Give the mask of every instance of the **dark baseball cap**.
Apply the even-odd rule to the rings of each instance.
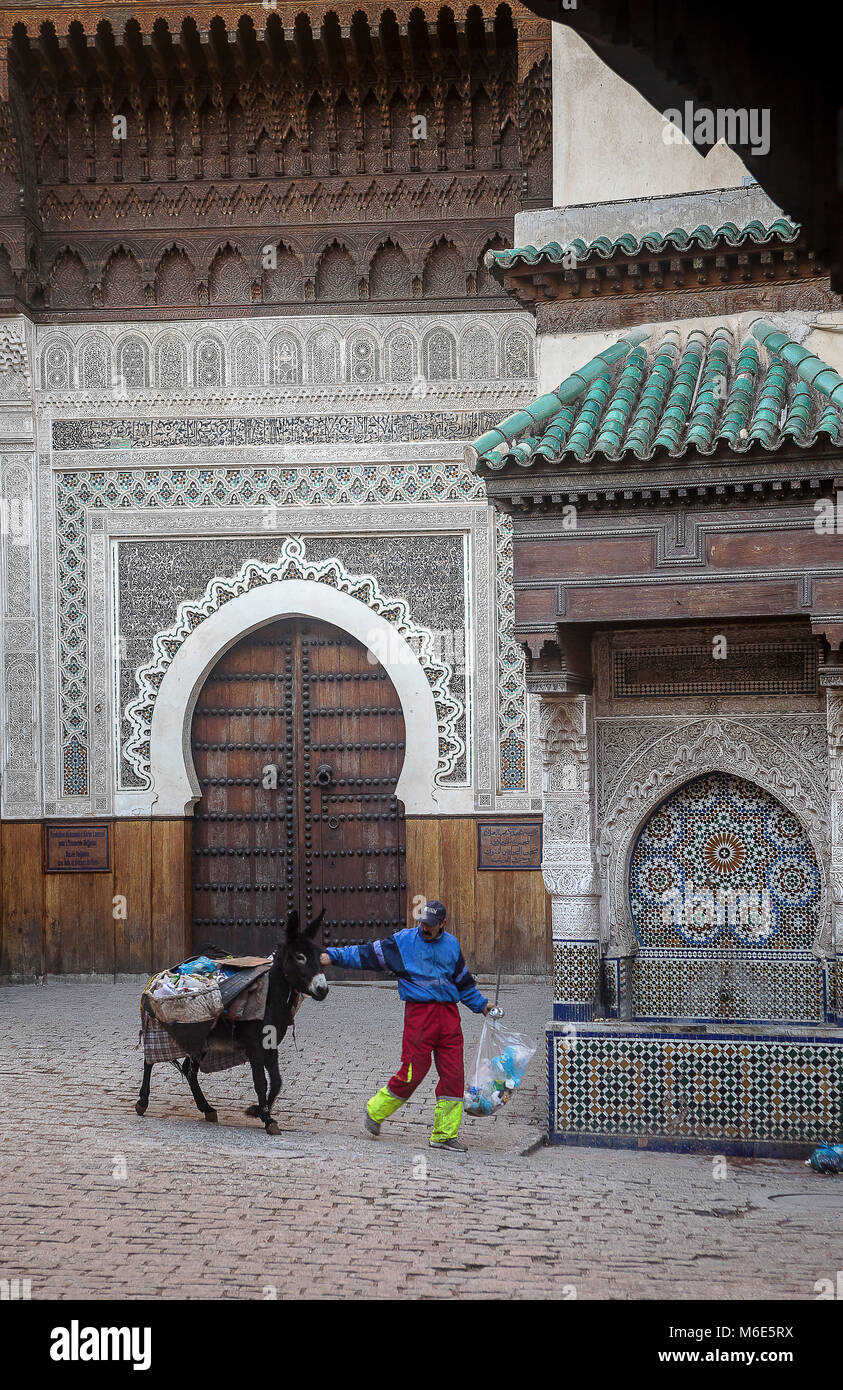
[[[428,900],[419,912],[419,921],[430,926],[437,926],[444,922],[447,914],[446,909],[443,903],[437,900]]]

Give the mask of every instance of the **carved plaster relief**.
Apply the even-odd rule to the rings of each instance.
[[[838,957],[843,956],[843,695],[834,690],[827,690],[827,721],[829,789],[831,913],[833,942],[832,947]],[[843,1013],[843,1000],[838,996],[836,1003],[838,1017]],[[840,978],[838,967],[838,991]]]
[[[93,778],[82,784],[72,758],[84,744],[87,721],[97,722],[97,711],[89,709],[86,675],[87,634],[92,633],[91,658],[98,666],[105,658],[109,636],[100,573],[104,559],[92,569],[92,553],[113,524],[117,534],[153,538],[158,535],[190,537],[261,535],[264,547],[274,532],[280,539],[290,532],[349,536],[370,534],[398,538],[403,528],[418,534],[464,530],[472,534],[466,597],[472,611],[475,652],[473,715],[479,729],[495,728],[497,699],[489,653],[508,635],[495,625],[496,559],[489,508],[480,501],[466,509],[452,504],[473,498],[477,480],[466,473],[464,465],[439,463],[434,467],[401,466],[321,469],[264,468],[129,472],[57,473],[59,588],[73,588],[73,602],[59,607],[63,677],[61,688],[64,746],[70,753],[64,787],[105,799],[110,793],[108,769],[98,761]],[[477,741],[477,790],[493,787],[491,743],[487,738]],[[101,689],[111,688],[111,673],[104,668],[97,678]],[[442,614],[442,626],[453,626],[455,614]],[[518,790],[518,783],[503,781],[502,790]],[[412,501],[412,507],[386,506],[400,501]],[[520,786],[526,792],[523,754]]]
[[[292,580],[310,581],[349,595],[383,618],[409,644],[425,672],[433,693],[438,720],[439,758],[437,781],[452,769],[464,753],[464,744],[455,727],[462,713],[462,704],[450,694],[451,668],[447,662],[435,659],[432,633],[414,623],[408,606],[403,600],[384,596],[372,575],[350,575],[335,558],[314,564],[308,561],[302,539],[293,535],[283,542],[277,563],[269,565],[249,560],[236,575],[212,580],[199,600],[181,604],[172,627],[156,634],[153,643],[153,659],[135,673],[140,694],[127,708],[126,715],[133,732],[124,750],[142,786],[150,787],[150,736],[157,692],[178,649],[206,618],[236,597],[262,585]],[[389,669],[389,661],[384,653],[382,659]]]
[[[245,337],[243,319],[156,323],[49,326],[37,327],[38,382],[43,404],[59,412],[63,403],[115,410],[121,400],[145,408],[185,404],[199,395],[225,403],[278,409],[278,387],[283,385],[285,401],[315,401],[319,394],[336,404],[338,383],[344,399],[419,402],[440,396],[494,395],[506,381],[529,393],[534,377],[535,324],[530,313],[480,313],[468,311],[444,315],[351,315],[331,315],[329,330],[324,316],[250,319]],[[477,378],[470,346],[481,332],[488,346],[482,376]],[[444,374],[431,342],[452,366]]]
[[[470,722],[467,718],[469,698],[470,637],[467,613],[471,547],[465,534],[424,532],[412,535],[307,535],[306,555],[310,564],[336,560],[346,573],[370,575],[381,592],[406,602],[414,623],[431,631],[435,657],[445,660],[451,667],[449,690],[464,708],[454,731],[467,747],[447,777],[448,783],[469,783]],[[216,537],[213,541],[169,538],[119,542],[115,559],[115,611],[118,621],[117,643],[119,706],[122,710],[137,694],[135,670],[149,661],[156,632],[168,627],[180,602],[197,600],[215,577],[235,575],[245,562],[254,561],[270,566],[277,564],[286,535],[270,529],[260,537]],[[119,770],[119,789],[129,790],[134,781],[124,760]],[[480,624],[477,636],[490,640],[488,625]],[[120,737],[123,743],[131,734],[124,721]]]
[[[401,535],[412,535],[417,549],[425,536],[463,537],[467,556],[467,592],[473,611],[472,628],[480,650],[488,651],[495,640],[493,589],[494,564],[493,533],[485,505],[413,506],[364,506],[326,507],[288,506],[275,513],[276,542],[260,527],[268,512],[262,507],[202,507],[203,545],[208,552],[218,537],[226,554],[240,554],[249,537],[265,536],[260,546],[274,545],[275,558],[286,535],[299,534],[320,560],[331,558],[335,549],[348,560],[347,569],[354,570],[354,554],[363,554],[367,537],[384,537],[388,542],[384,554],[400,544]],[[114,763],[113,750],[122,738],[119,732],[120,697],[115,683],[113,662],[120,650],[119,605],[115,584],[120,565],[116,557],[123,544],[147,541],[164,556],[170,543],[178,554],[186,543],[197,543],[195,512],[160,507],[89,511],[88,538],[99,554],[95,567],[87,550],[90,566],[86,589],[90,592],[92,689],[103,693],[91,707],[92,721],[108,720],[103,744]],[[494,749],[485,732],[494,727],[496,704],[493,673],[488,663],[477,662],[466,688],[470,695],[471,716],[465,728],[480,730],[488,760]],[[482,808],[477,787],[462,784],[445,781],[436,795],[441,813],[462,814]],[[118,814],[131,811],[133,794],[128,787],[113,802]],[[105,769],[104,791],[93,789],[96,796],[112,797],[113,769]],[[385,571],[381,589],[387,593],[399,570]],[[523,809],[512,798],[487,809]],[[399,583],[400,594],[413,607],[412,592]],[[204,579],[199,589],[185,593],[192,598],[204,588]],[[384,519],[388,515],[390,530],[384,534]],[[99,553],[99,536],[107,545]],[[76,809],[64,803],[62,813]],[[443,627],[450,615],[441,613]],[[332,538],[341,538],[337,547],[331,544]],[[78,813],[83,813],[86,803],[81,801]],[[107,694],[114,688],[113,705]],[[95,705],[104,706],[100,716]]]
[[[352,535],[355,524],[340,509],[388,506],[387,531],[396,517],[396,503],[424,506],[421,530],[449,525],[438,504],[484,501],[483,487],[454,454],[455,447],[532,391],[534,328],[530,315],[465,312],[416,316],[351,314],[331,316],[333,355],[314,350],[327,328],[324,315],[161,323],[39,325],[34,332],[41,437],[55,467],[55,575],[51,515],[42,514],[41,587],[57,600],[40,608],[47,665],[41,700],[49,744],[60,749],[58,765],[45,769],[45,790],[52,812],[83,814],[109,810],[113,803],[113,679],[104,657],[111,634],[109,588],[99,581],[112,533],[103,513],[120,509],[143,522],[137,534],[155,537],[166,512],[171,535],[200,539],[219,524],[221,533],[244,534],[262,532],[299,530],[292,514],[297,507],[336,513],[335,527]],[[465,741],[472,762],[467,771],[479,806],[528,809],[523,668],[511,634],[511,535],[484,505],[485,526],[473,523],[466,601],[473,615],[473,720],[496,737]],[[453,364],[453,376],[426,371],[432,332]],[[479,330],[486,350],[484,379],[473,379]],[[384,512],[375,527],[384,533]]]
[[[545,885],[553,897],[552,918],[554,937],[596,940],[600,934],[600,885],[595,863],[592,829],[590,760],[590,698],[585,696],[542,696],[540,705],[539,739],[544,767],[544,842],[542,869]]]

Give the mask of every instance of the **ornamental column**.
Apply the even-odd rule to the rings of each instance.
[[[828,742],[830,866],[829,874],[831,935],[827,957],[823,962],[826,984],[827,1013],[843,1026],[843,691],[830,687],[827,691],[827,720]],[[821,685],[837,687],[843,686],[843,666],[820,668]]]
[[[38,644],[38,525],[34,387],[30,364],[34,329],[21,317],[0,322],[0,536],[0,715],[2,814],[5,819],[32,820],[41,816],[40,753],[39,739],[40,707]]]
[[[541,694],[539,735],[543,764],[543,877],[552,899],[552,924],[554,971],[554,1019],[586,1021],[605,1014],[608,1001],[601,1001],[600,878],[597,863],[592,802],[593,738],[590,695]]]

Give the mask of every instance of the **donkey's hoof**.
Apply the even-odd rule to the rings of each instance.
[[[271,1121],[266,1124],[266,1131],[268,1135],[275,1136],[279,1135],[281,1131],[278,1124],[274,1121]]]
[[[139,1100],[135,1105],[136,1112],[139,1116],[143,1116],[146,1112],[147,1106],[143,1105]]]
[[[212,1108],[210,1108],[204,1112],[204,1117],[207,1122],[216,1123],[218,1120],[218,1116],[216,1110]]]
[[[245,1109],[245,1115],[252,1118],[258,1118],[260,1115],[259,1107],[256,1105],[251,1105]]]

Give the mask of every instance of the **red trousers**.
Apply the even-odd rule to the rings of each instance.
[[[432,1055],[439,1077],[435,1096],[462,1100],[464,1092],[464,1071],[463,1036],[457,1003],[408,1001],[405,1005],[405,1019],[402,1046],[401,1066],[387,1084],[392,1094],[405,1100],[411,1095],[430,1069]]]

